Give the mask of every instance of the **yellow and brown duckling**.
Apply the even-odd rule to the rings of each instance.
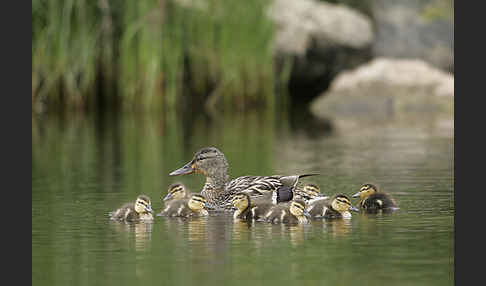
[[[360,210],[353,206],[349,198],[345,195],[341,194],[338,194],[327,200],[316,200],[309,202],[306,209],[312,218],[351,218],[350,210],[358,212]]]
[[[360,200],[358,204],[361,209],[372,211],[382,209],[389,209],[387,210],[397,209],[397,205],[390,195],[380,191],[376,185],[368,183],[361,185],[360,191],[353,195],[352,198],[360,197]]]
[[[307,184],[301,189],[296,189],[295,192],[295,199],[301,199],[305,201],[307,203],[311,202],[314,200],[321,200],[330,199],[328,198],[330,197],[325,195],[320,192],[320,187],[314,184]]]
[[[310,215],[306,210],[306,203],[302,200],[292,200],[291,202],[274,205],[266,212],[264,216],[264,220],[271,223],[295,223],[304,224],[309,222],[308,218]]]
[[[232,197],[232,204],[236,209],[233,215],[234,219],[251,220],[261,220],[265,214],[269,209],[273,207],[272,203],[268,201],[261,200],[257,202],[254,202],[247,193],[240,192],[236,194]]]
[[[154,219],[153,214],[153,210],[151,206],[151,201],[149,197],[145,195],[139,195],[134,203],[127,203],[125,204],[115,211],[110,213],[111,220],[128,221],[150,221]]]
[[[187,189],[183,183],[178,182],[171,184],[168,188],[167,195],[161,199],[163,200],[161,201],[166,202],[172,200],[184,199],[189,198],[192,194],[189,193]]]
[[[167,202],[164,208],[157,216],[182,217],[199,217],[208,215],[207,206],[207,201],[205,197],[199,194],[192,194],[189,199],[185,199],[171,200]]]
[[[170,173],[169,176],[183,175],[195,173],[204,175],[207,179],[201,192],[207,199],[211,206],[216,209],[233,210],[232,198],[236,193],[245,192],[252,196],[260,196],[271,192],[282,186],[295,186],[301,178],[317,174],[292,175],[288,176],[275,175],[271,176],[243,176],[230,180],[227,171],[229,166],[225,156],[221,151],[214,147],[205,147],[195,153],[193,159],[182,167]]]

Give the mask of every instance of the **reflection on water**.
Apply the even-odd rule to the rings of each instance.
[[[32,134],[32,249],[33,281],[35,285],[82,285],[155,284],[171,285],[188,284],[207,285],[232,283],[240,286],[271,278],[265,285],[300,285],[306,281],[343,285],[375,285],[379,283],[407,286],[411,280],[416,285],[453,285],[454,214],[453,131],[445,132],[419,126],[401,126],[363,127],[350,133],[335,130],[322,122],[316,122],[310,117],[300,122],[297,116],[289,121],[284,117],[255,112],[237,116],[227,115],[210,119],[196,113],[182,120],[175,116],[140,115],[76,116],[59,119],[51,116],[33,119]],[[316,172],[322,176],[305,178],[302,183],[316,183],[324,194],[344,193],[352,196],[364,182],[375,181],[398,202],[400,209],[392,213],[353,213],[352,219],[314,220],[309,225],[290,225],[235,221],[230,213],[211,213],[208,218],[176,218],[156,217],[153,223],[123,223],[110,221],[106,213],[143,193],[152,198],[152,206],[156,214],[163,208],[162,197],[166,194],[168,185],[180,180],[192,191],[199,191],[205,179],[196,175],[171,178],[168,173],[188,161],[200,147],[215,145],[226,154],[230,165],[230,176],[285,174]]]

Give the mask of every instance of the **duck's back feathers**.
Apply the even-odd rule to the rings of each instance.
[[[376,193],[370,195],[370,196],[363,200],[359,203],[360,207],[366,210],[371,210],[386,209],[397,208],[397,206],[395,202],[388,194],[380,192],[376,192]]]
[[[325,218],[329,219],[334,218],[342,218],[343,216],[341,213],[333,209],[331,205],[331,199],[315,199],[308,202],[308,205],[306,209],[312,218]]]
[[[189,201],[188,197],[187,199],[179,199],[173,200],[166,202],[164,208],[157,216],[182,216],[186,215],[189,210],[190,212],[190,210],[187,205]]]
[[[134,207],[134,203],[126,203],[116,210],[114,211],[109,214],[111,219],[114,220],[124,220],[127,213],[128,212],[132,211],[135,212]]]
[[[273,204],[269,203],[259,203],[261,204],[251,205],[250,208],[249,212],[252,219],[260,221],[260,220],[264,220],[264,217],[267,212],[273,207]]]
[[[133,222],[141,220],[150,220],[154,219],[152,213],[148,213],[140,214],[135,211],[135,204],[133,203],[127,203],[123,205],[120,208],[115,211],[114,211],[109,214],[112,220],[123,221]]]
[[[273,223],[299,223],[299,221],[295,216],[291,214],[289,208],[290,204],[288,203],[282,203],[277,205],[273,205],[265,214],[263,219],[268,222]]]
[[[189,204],[190,199],[179,199],[167,202],[164,208],[157,216],[180,217],[197,217],[207,215],[207,211],[205,210],[200,211],[202,212],[192,210],[189,206],[188,202]]]

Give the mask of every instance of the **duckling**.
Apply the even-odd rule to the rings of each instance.
[[[309,222],[308,218],[310,215],[306,210],[306,203],[302,200],[294,200],[288,203],[279,204],[275,205],[266,212],[264,216],[264,220],[268,222],[275,223],[280,223],[278,222],[287,223],[300,223],[304,224]]]
[[[145,221],[149,221],[154,219],[153,214],[153,210],[151,206],[151,201],[149,197],[145,195],[139,195],[134,203],[127,203],[122,206],[117,210],[110,213],[111,220],[139,221],[141,220]]]
[[[168,188],[167,194],[163,199],[162,197],[162,201],[166,202],[173,199],[183,199],[188,198],[192,195],[187,191],[187,189],[183,183],[178,182],[171,184]]]
[[[359,210],[353,206],[349,198],[342,194],[337,194],[330,199],[324,200],[317,200],[311,201],[308,205],[306,209],[309,213],[312,218],[351,218],[351,213],[348,211],[351,210],[358,212]]]
[[[320,187],[314,184],[307,184],[301,189],[303,190],[297,189],[295,191],[295,198],[297,199],[301,199],[308,203],[314,200],[322,200],[327,199],[330,197],[325,195],[320,192]]]
[[[184,199],[172,200],[166,203],[165,207],[157,216],[183,217],[194,217],[207,216],[208,214],[207,207],[209,206],[205,197],[199,194],[194,194],[188,199]]]
[[[362,185],[359,192],[358,192],[352,196],[353,198],[360,197],[359,205],[362,209],[367,210],[390,209],[396,209],[397,205],[390,195],[383,192],[379,191],[377,186],[369,183]]]
[[[232,216],[236,219],[249,220],[253,219],[258,220],[262,219],[265,213],[273,206],[270,202],[266,201],[254,202],[247,193],[241,192],[233,195],[232,202],[233,206],[237,208]]]

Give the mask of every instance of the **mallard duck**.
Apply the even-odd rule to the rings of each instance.
[[[171,184],[168,188],[167,194],[166,196],[162,198],[162,201],[166,202],[170,200],[177,199],[183,199],[188,198],[193,194],[190,194],[187,190],[187,189],[183,183],[178,182]]]
[[[188,199],[183,199],[171,200],[167,202],[165,207],[157,216],[182,217],[195,217],[206,216],[208,215],[207,206],[207,201],[205,197],[199,194],[194,194]]]
[[[355,207],[353,206],[349,198],[345,195],[341,194],[336,194],[332,198],[324,200],[313,200],[309,202],[306,209],[309,213],[312,218],[350,218],[351,214],[348,210],[356,211],[360,211]]]
[[[134,203],[127,203],[123,205],[118,209],[110,213],[111,220],[139,221],[141,220],[144,221],[154,220],[153,214],[153,210],[151,206],[151,201],[149,197],[145,195],[139,195]]]
[[[250,197],[247,193],[241,192],[236,194],[232,198],[232,204],[236,209],[233,216],[235,219],[250,220],[254,219],[257,220],[263,219],[264,214],[274,205],[268,201],[263,201],[255,203]]]
[[[325,195],[320,192],[320,187],[314,184],[306,184],[302,189],[298,189],[298,187],[295,191],[295,198],[304,200],[307,203],[314,200],[322,200],[327,199],[330,197]]]
[[[265,221],[273,223],[280,223],[278,222],[287,223],[308,223],[309,221],[307,217],[310,217],[310,215],[306,210],[306,203],[302,200],[294,200],[289,203],[285,203],[279,204],[273,206],[265,213],[264,218]]]
[[[255,195],[260,196],[271,192],[281,186],[296,186],[299,179],[307,176],[318,175],[316,174],[293,175],[287,176],[276,175],[270,176],[242,176],[229,181],[229,177],[227,173],[228,163],[224,154],[215,147],[205,147],[195,153],[193,159],[182,167],[170,173],[170,176],[182,175],[194,173],[203,174],[206,178],[206,182],[201,192],[207,199],[211,206],[216,209],[229,210],[234,210],[231,201],[233,195],[240,192],[248,193],[251,196]]]
[[[373,184],[368,183],[362,185],[359,192],[358,192],[352,196],[353,198],[360,197],[360,200],[358,204],[362,209],[371,211],[375,210],[384,209],[396,209],[397,205],[390,195],[380,191],[377,186]]]

